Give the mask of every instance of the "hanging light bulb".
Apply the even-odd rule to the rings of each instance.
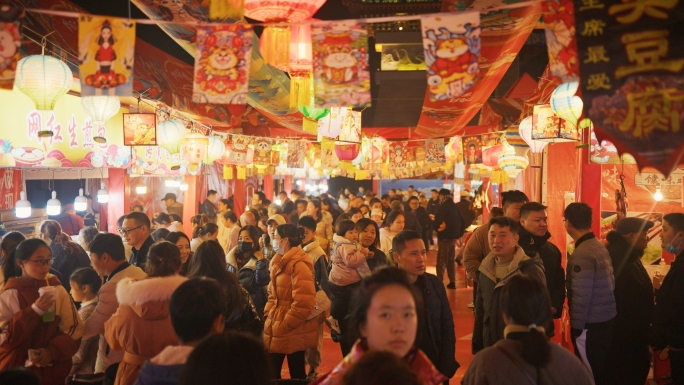
[[[663,200],[663,195],[661,191],[661,188],[658,186],[654,195],[653,196],[654,200],[657,202],[659,202]]]
[[[146,194],[147,192],[147,187],[144,183],[140,182],[140,183],[136,185],[135,189],[137,194]]]
[[[175,187],[175,182],[174,180],[169,178],[165,180],[165,186],[170,188]]]
[[[99,191],[98,189],[97,196],[97,201],[100,203],[108,203],[109,201],[109,195],[107,190],[106,190],[104,182],[101,182],[101,187]]]
[[[61,202],[57,199],[57,195],[56,191],[52,191],[52,198],[47,202],[46,209],[47,215],[52,216],[59,215],[61,212]]]
[[[79,196],[76,197],[74,203],[74,209],[77,211],[86,211],[87,209],[87,200],[85,196],[83,195],[84,193],[83,188],[79,189]]]
[[[189,187],[187,183],[188,182],[183,181],[181,183],[180,181],[179,187],[180,191],[187,191]]]
[[[16,202],[15,207],[15,214],[17,218],[26,218],[30,217],[32,213],[32,209],[31,204],[26,198],[26,194],[24,191],[20,191],[20,200]]]

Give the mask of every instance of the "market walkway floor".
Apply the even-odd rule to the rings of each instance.
[[[457,272],[457,290],[447,290],[454,319],[457,340],[456,347],[456,358],[460,365],[461,365],[455,376],[451,379],[450,384],[460,384],[464,374],[473,357],[471,353],[471,337],[473,328],[474,316],[472,309],[467,307],[468,303],[472,302],[473,292],[471,287],[466,288],[464,279],[465,273],[463,267],[458,267]],[[319,373],[326,373],[332,369],[341,361],[342,357],[339,344],[333,342],[330,337],[328,328],[326,326],[323,344],[322,362],[318,370]],[[436,251],[428,251],[428,272],[435,275],[435,266],[437,254]],[[282,378],[289,378],[289,372],[286,365],[283,365]]]

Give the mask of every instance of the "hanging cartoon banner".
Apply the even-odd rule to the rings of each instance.
[[[312,26],[312,34],[315,100],[316,107],[348,106],[358,108],[368,107],[371,103],[370,86],[370,74],[368,68],[368,35],[365,25],[352,21],[342,21]]]
[[[23,191],[22,172],[21,170],[5,169],[0,169],[0,210],[10,210],[14,209],[15,202],[19,200],[21,191]]]
[[[5,5],[0,8],[0,88],[11,90],[14,84],[15,73],[18,61],[21,57],[20,49],[21,45],[21,19],[23,19],[24,13],[22,8],[14,6],[9,6]]]
[[[305,141],[299,141],[293,140],[288,142],[287,167],[290,168],[304,168],[305,163],[306,145]]]
[[[408,156],[407,149],[408,141],[398,141],[396,142],[389,142],[389,154],[390,158],[389,169],[398,169],[405,168],[406,166]]]
[[[590,119],[594,124],[598,140],[610,140],[620,152],[628,152],[635,158],[640,167],[653,166],[667,176],[684,156],[684,116],[680,113],[684,108],[684,46],[680,41],[684,19],[684,2],[679,0],[655,2],[612,0],[596,1],[574,0],[579,63],[582,74],[581,82],[584,116]]]
[[[544,9],[544,24],[549,60],[549,66],[553,75],[561,78],[563,83],[578,81],[579,77],[579,66],[577,52],[577,42],[575,39],[575,24],[573,0],[550,0],[541,4]]]
[[[474,136],[465,136],[462,138],[464,155],[463,160],[464,164],[469,165],[477,164],[482,163],[482,144],[481,137],[478,135]]]
[[[414,147],[415,157],[415,161],[418,162],[422,162],[426,161],[427,156],[426,151],[426,147],[424,146]]]
[[[426,156],[427,162],[430,163],[444,164],[446,161],[445,148],[444,139],[436,139],[432,140],[425,140]]]
[[[341,132],[339,134],[339,140],[357,143],[361,143],[361,112],[354,111],[350,108],[348,108],[345,117]]]
[[[193,103],[246,104],[246,99],[248,88],[250,57],[253,31],[251,25],[241,24],[232,24],[228,25],[203,25],[197,27],[197,51],[195,57],[195,67],[193,89]]]
[[[81,82],[81,96],[105,95],[132,96],[136,25],[134,20],[108,17],[80,15],[78,29],[79,37],[79,70]]]
[[[535,105],[533,109],[532,130],[532,139],[539,139],[552,138],[557,136],[557,133],[561,124],[561,120],[553,111],[550,104],[545,104],[543,105]]]
[[[460,95],[473,86],[479,73],[478,59],[480,54],[481,44],[480,15],[478,11],[453,14],[442,14],[438,16],[421,19],[421,23],[427,71],[428,88],[430,101],[446,100]]]
[[[321,142],[321,154],[320,152],[321,160],[321,165],[320,165],[322,169],[336,169],[339,165],[339,159],[335,151],[335,141],[331,139],[327,138],[323,138]]]
[[[254,165],[259,166],[268,166],[271,162],[271,158],[272,140],[267,138],[256,138],[254,146],[255,146],[254,155]]]
[[[241,135],[234,135],[232,138],[232,150],[229,157],[230,161],[233,162],[242,164],[247,162],[248,145],[250,141],[248,137]]]

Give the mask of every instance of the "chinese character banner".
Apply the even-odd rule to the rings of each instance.
[[[574,0],[584,114],[594,122],[598,138],[609,140],[622,152],[630,152],[641,167],[652,166],[667,175],[675,167],[684,153],[684,114],[679,113],[684,109],[684,46],[681,42],[682,24],[684,20],[684,2],[680,0]]]
[[[450,15],[446,14],[438,16],[421,19],[423,39],[427,70],[427,77],[430,100],[435,101],[443,100],[458,96],[473,86],[479,73],[478,59],[480,54],[481,46],[480,12],[466,12]]]
[[[248,89],[249,69],[253,31],[250,25],[234,25],[206,26],[199,26],[197,30],[197,52],[195,56],[195,68],[193,90],[193,101],[197,103],[246,104],[246,98]]]
[[[108,17],[80,15],[78,29],[79,37],[79,70],[81,82],[81,96],[103,95],[132,96],[133,74],[133,68],[135,52],[135,36],[136,26],[133,20]]]
[[[316,25],[312,26],[312,37],[315,91],[315,103],[317,107],[323,107],[346,106],[360,108],[369,107],[371,102],[370,87],[370,74],[368,68],[368,34],[365,26],[354,21],[335,22],[320,26]]]

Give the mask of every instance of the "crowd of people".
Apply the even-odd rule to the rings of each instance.
[[[592,234],[592,209],[584,203],[571,203],[564,211],[565,228],[576,244],[564,270],[561,251],[549,241],[547,208],[519,191],[502,192],[502,210],[492,210],[489,220],[472,232],[477,219],[466,190],[456,204],[450,190],[432,190],[429,198],[411,187],[406,191],[393,190],[379,197],[360,188],[357,194],[345,188],[336,199],[325,193],[313,198],[297,191],[279,193],[273,203],[261,192],[255,193],[249,208],[239,216],[234,212],[232,199],[217,199],[217,192],[211,189],[191,220],[192,234],[183,233],[182,206],[171,193],[165,196],[167,211],[148,216],[137,208],[118,219],[118,236],[86,226],[79,231],[79,243],[74,242],[56,219],[45,220],[40,227],[40,238],[28,239],[13,231],[3,236],[0,304],[0,384],[31,384],[96,383],[122,385],[181,384],[265,384],[280,377],[286,359],[290,378],[312,381],[316,384],[446,384],[460,366],[455,357],[456,334],[447,290],[456,289],[455,262],[462,258],[468,276],[473,280],[475,321],[472,342],[474,359],[464,375],[463,383],[644,384],[649,368],[649,348],[668,349],[674,384],[682,384],[684,363],[684,262],[678,257],[657,293],[640,261],[653,223],[639,218],[622,218],[604,244]],[[661,237],[665,251],[684,255],[684,213],[664,215]],[[345,357],[330,373],[319,373],[325,324]],[[574,354],[548,340],[555,334],[553,319],[561,317],[567,294]],[[427,251],[437,250],[436,276],[425,271]]]

